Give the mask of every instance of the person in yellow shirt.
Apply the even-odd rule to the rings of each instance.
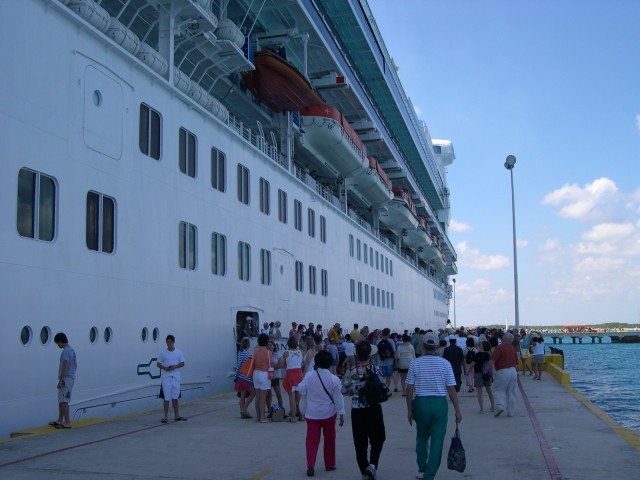
[[[329,339],[331,339],[335,344],[340,343],[341,327],[339,323],[335,323],[333,327],[329,330],[328,335]]]
[[[360,335],[359,325],[356,323],[354,323],[354,327],[350,334],[352,340],[355,344],[359,339]]]

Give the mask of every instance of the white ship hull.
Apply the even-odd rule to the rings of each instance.
[[[0,438],[24,428],[42,425],[57,415],[55,387],[60,350],[53,342],[54,333],[65,332],[78,356],[78,370],[70,408],[73,420],[113,415],[158,406],[159,372],[154,363],[168,333],[174,335],[187,360],[182,376],[183,400],[233,390],[228,374],[236,364],[237,321],[251,315],[259,323],[281,320],[285,334],[292,321],[328,325],[336,321],[398,330],[444,326],[448,313],[447,278],[443,271],[436,272],[408,260],[383,235],[361,222],[324,189],[276,152],[276,145],[265,135],[220,111],[205,108],[171,82],[148,65],[56,0],[0,1],[0,16],[5,20],[0,39],[4,74],[0,94],[1,150],[0,198],[7,214],[0,217],[0,301],[5,344],[1,356],[5,386],[0,395]],[[51,239],[25,236],[19,225],[21,185],[18,180],[25,171],[54,181],[54,232]],[[115,245],[111,253],[88,249],[87,201],[93,191],[113,199],[115,207]],[[160,159],[141,152],[141,107],[146,105],[159,113],[162,122]],[[180,128],[197,137],[195,175],[186,175],[179,168]],[[363,242],[392,264],[392,273],[363,262],[350,250],[349,238]],[[226,236],[226,275],[212,274],[212,239],[215,232]],[[382,293],[384,307],[350,297],[348,284],[363,281]],[[212,189],[212,147],[226,156],[226,191]],[[180,235],[181,222],[195,227],[195,241],[182,269]],[[240,241],[250,245],[250,279],[240,279],[238,253]],[[250,172],[248,203],[238,200],[241,167]],[[278,190],[288,194],[288,223],[278,220]],[[270,213],[261,212],[260,178],[269,183]],[[270,254],[269,282],[262,283],[261,251]],[[294,200],[301,202],[304,228],[294,229]],[[230,113],[248,109],[232,96],[225,100]],[[301,262],[304,271],[302,292],[296,289],[296,262]],[[317,290],[311,294],[309,266],[317,270]],[[308,210],[315,214],[316,231],[310,236]],[[326,292],[321,291],[320,271],[327,271]],[[320,239],[320,220],[326,222],[325,239]],[[247,102],[257,115],[265,116],[264,110]],[[289,3],[274,1],[277,7],[289,8]],[[238,49],[216,44],[227,53]],[[118,1],[102,2],[106,10]],[[31,35],[25,34],[24,25],[31,25]]]

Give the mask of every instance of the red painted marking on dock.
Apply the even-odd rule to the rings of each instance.
[[[536,416],[532,406],[523,388],[519,376],[517,380],[520,392],[539,444],[552,480],[562,480],[563,478],[558,466],[556,463],[548,443]]]

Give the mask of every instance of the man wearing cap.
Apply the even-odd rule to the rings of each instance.
[[[439,337],[435,332],[429,331],[423,336],[423,355],[412,362],[406,377],[408,422],[410,426],[415,419],[417,428],[416,449],[417,461],[419,473],[416,478],[428,480],[434,479],[441,463],[442,451],[447,428],[448,412],[447,395],[455,409],[456,423],[460,423],[462,419],[456,391],[456,382],[451,365],[448,361],[436,355],[436,349],[439,343]]]
[[[507,417],[512,417],[515,408],[517,375],[517,370],[518,360],[516,351],[512,344],[514,337],[510,332],[506,332],[502,337],[502,342],[493,351],[491,355],[491,360],[495,374],[493,386],[493,390],[496,407],[495,408],[495,417],[499,417],[506,409]]]

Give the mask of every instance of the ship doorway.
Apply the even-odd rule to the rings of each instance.
[[[285,250],[276,248],[274,251],[274,262],[275,266],[274,273],[274,282],[276,287],[279,300],[289,302],[291,297],[291,293],[294,284],[293,277],[293,255]]]
[[[260,321],[260,312],[253,310],[238,310],[235,316],[235,320],[234,337],[235,335],[237,349],[239,350],[241,340],[245,337],[252,339],[252,343],[256,343],[256,339],[260,331],[259,329]]]

